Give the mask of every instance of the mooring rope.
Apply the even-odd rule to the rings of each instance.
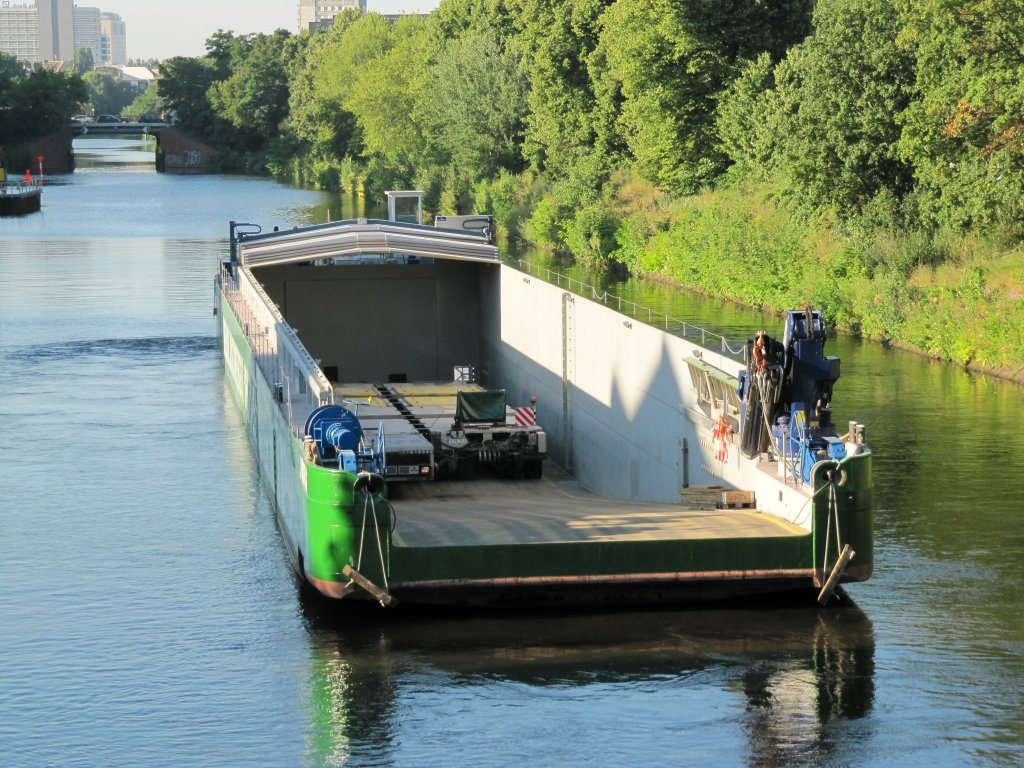
[[[834,519],[836,535],[837,563],[842,553],[842,546],[839,522],[838,506],[836,496],[836,479],[834,473],[830,472],[830,478],[827,486],[829,489],[829,502],[828,519],[826,522],[826,541],[823,556],[822,568],[823,572],[827,570],[827,562],[831,533],[831,527]]]
[[[372,495],[368,492],[363,490],[364,503],[359,548],[357,558],[356,570],[361,572],[361,567],[363,548],[367,528],[366,524],[367,512],[369,510],[373,519],[381,566],[385,589],[388,589],[387,571],[385,559],[382,546],[379,526],[376,513],[375,502]]]
[[[369,494],[364,493],[364,504],[361,529],[360,543],[357,558],[356,570],[361,571],[361,561],[366,529],[365,522],[366,521],[367,509],[370,502]]]
[[[813,500],[819,493],[829,487],[828,485],[822,485],[815,491],[811,495],[804,503],[798,511],[796,515],[800,515],[803,511]],[[803,526],[803,517],[797,518],[795,515],[793,522],[796,525]]]
[[[836,534],[837,561],[841,554],[843,547],[840,530],[839,523],[838,503],[837,498],[835,479],[830,484],[831,488],[830,495],[830,513],[833,517],[835,522]]]
[[[374,523],[377,542],[381,565],[385,591],[389,590],[388,589],[387,570],[381,542],[380,532],[375,509],[375,502],[368,492],[367,494],[372,508],[372,515]],[[365,535],[365,526],[364,528],[364,537]]]
[[[822,486],[822,488],[828,487],[830,489],[829,500],[829,518],[826,522],[826,537],[825,546],[823,552],[823,557],[822,568],[823,574],[827,569],[827,559],[830,542],[831,528],[831,503],[832,495],[831,491],[832,485],[830,480],[828,486]]]

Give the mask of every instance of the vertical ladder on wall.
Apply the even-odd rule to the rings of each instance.
[[[562,294],[562,352],[563,424],[564,456],[565,468],[571,471],[573,467],[570,399],[572,385],[575,379],[575,307],[573,294],[567,292]]]

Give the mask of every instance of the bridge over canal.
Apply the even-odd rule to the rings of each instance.
[[[29,147],[30,157],[44,157],[46,170],[50,173],[72,172],[74,168],[73,140],[77,138],[140,137],[153,136],[157,144],[154,160],[156,170],[162,172],[200,173],[211,172],[216,151],[209,146],[182,133],[177,127],[164,123],[141,123],[137,122],[107,123],[76,123],[33,143]]]

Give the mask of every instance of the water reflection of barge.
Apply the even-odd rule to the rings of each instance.
[[[783,341],[750,342],[748,364],[637,321],[502,264],[488,237],[469,228],[490,223],[488,217],[449,218],[437,227],[397,221],[356,220],[273,233],[232,236],[232,257],[218,276],[218,307],[227,379],[242,411],[293,562],[304,579],[330,597],[445,604],[574,603],[718,599],[743,594],[833,588],[841,581],[866,580],[872,570],[872,457],[858,424],[840,438],[830,424],[831,396],[839,361],[822,354],[826,333],[818,312],[789,312]],[[484,390],[490,401],[467,403],[466,390]],[[419,202],[414,193],[393,193],[391,210],[407,196]]]
[[[311,748],[325,765],[398,750],[412,743],[429,748],[409,735],[408,713],[457,692],[461,701],[474,701],[473,713],[493,705],[499,688],[502,706],[518,712],[519,723],[543,720],[542,703],[553,693],[564,692],[558,715],[561,722],[577,720],[571,703],[596,698],[616,703],[609,709],[618,727],[631,720],[626,711],[637,691],[662,692],[671,698],[674,715],[658,721],[672,723],[654,736],[664,748],[677,737],[680,748],[693,748],[696,734],[686,728],[686,717],[697,718],[704,746],[719,735],[733,748],[738,725],[745,736],[746,765],[826,765],[856,747],[875,700],[875,639],[871,620],[855,605],[815,610],[791,605],[668,612],[476,615],[471,621],[450,615],[427,615],[382,621],[379,612],[362,623],[346,620],[320,602],[303,602],[313,643],[312,670],[310,676]],[[603,748],[587,744],[587,733],[574,734],[579,757]],[[430,762],[429,754],[406,757],[410,761]],[[538,751],[551,744],[540,737]],[[709,690],[716,707],[707,709]]]

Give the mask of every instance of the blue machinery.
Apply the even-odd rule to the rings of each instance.
[[[807,309],[787,311],[783,342],[773,339],[762,331],[748,346],[748,368],[739,375],[739,397],[741,402],[740,445],[745,456],[753,458],[771,448],[786,465],[788,477],[810,484],[813,465],[822,460],[840,460],[858,451],[864,442],[864,426],[851,421],[849,434],[837,437],[832,421],[831,405],[832,389],[840,374],[839,357],[823,355],[827,332],[820,311]]]
[[[304,435],[315,442],[320,465],[328,466],[336,463],[338,468],[358,474],[364,472],[383,477],[385,473],[385,436],[383,422],[379,425],[377,437],[371,448],[364,443],[364,434],[357,417],[353,412],[339,405],[327,405],[318,408],[309,415],[305,424]]]

